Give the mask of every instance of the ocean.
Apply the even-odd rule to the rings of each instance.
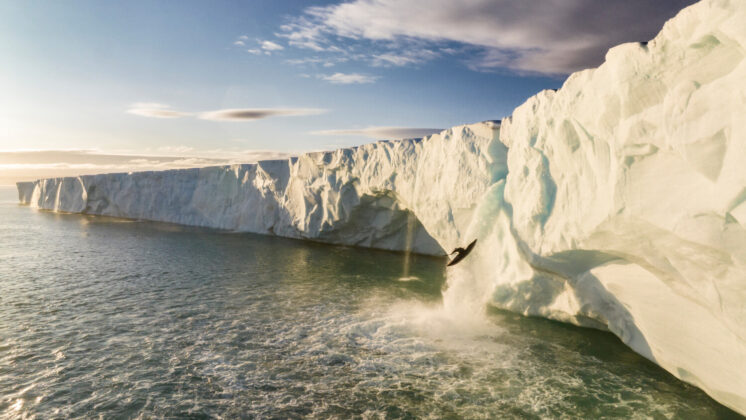
[[[15,188],[0,188],[0,417],[5,418],[457,418],[741,418],[696,388],[682,382],[630,350],[611,334],[487,308],[480,317],[461,318],[443,308],[442,297],[446,281],[444,259],[149,222],[44,212],[18,205]]]

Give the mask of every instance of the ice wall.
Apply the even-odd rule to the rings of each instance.
[[[27,205],[30,204],[31,200],[34,190],[36,184],[32,182],[16,182],[19,199],[19,203]]]
[[[438,254],[479,238],[473,254],[449,271],[444,303],[449,311],[471,310],[489,304],[509,310],[612,331],[628,345],[683,380],[695,384],[726,405],[746,414],[746,103],[746,3],[742,0],[705,0],[686,9],[666,25],[656,39],[646,44],[625,44],[610,50],[602,67],[573,74],[558,92],[546,91],[528,100],[500,125],[490,122],[457,127],[419,141],[382,142],[333,152],[305,154],[296,159],[201,169],[87,176],[36,181],[33,187],[19,185],[20,200],[42,209],[145,219],[271,234],[330,242]]]
[[[251,164],[167,171],[108,174],[38,180],[28,202],[40,209],[170,222],[182,224],[260,233],[393,250],[409,250],[422,254],[443,255],[443,248],[454,247],[462,241],[461,235],[482,195],[496,179],[506,177],[506,149],[498,139],[499,123],[486,122],[452,128],[423,140],[383,141],[354,148],[305,154],[296,158]],[[28,196],[27,187],[19,185],[19,195]]]
[[[445,303],[454,306],[481,293],[489,294],[493,305],[522,313],[610,329],[628,345],[683,380],[699,386],[716,399],[746,414],[746,59],[746,1],[706,0],[686,9],[668,23],[652,42],[621,45],[610,50],[602,67],[573,74],[559,91],[545,91],[530,99],[502,123],[500,139],[508,148],[508,175],[504,184],[499,182],[480,205],[490,209],[475,215],[473,231],[481,237],[478,258],[469,258],[452,273]]]

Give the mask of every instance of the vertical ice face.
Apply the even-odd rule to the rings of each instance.
[[[477,289],[490,292],[492,304],[510,310],[611,330],[632,348],[736,410],[746,411],[746,194],[746,1],[710,0],[689,7],[665,25],[660,34],[648,44],[627,44],[611,49],[602,67],[573,74],[558,92],[545,91],[527,101],[502,123],[500,139],[506,145],[509,174],[504,185],[484,202],[502,202],[479,224],[491,227],[480,230],[482,251],[450,278],[453,296]]]
[[[422,140],[383,141],[354,148],[305,154],[296,158],[252,164],[168,171],[108,174],[39,180],[29,195],[29,185],[19,185],[19,196],[31,197],[25,201],[38,208],[64,212],[73,212],[178,223],[394,250],[404,250],[433,255],[443,255],[443,248],[456,247],[464,240],[461,236],[482,196],[496,180],[505,178],[507,171],[506,149],[498,139],[499,124],[494,121],[455,127]]]
[[[746,118],[746,8],[744,0],[703,0],[670,20],[654,40],[646,44],[625,44],[610,50],[602,67],[573,74],[558,92],[546,91],[532,97],[501,124],[489,122],[456,127],[425,139],[378,143],[290,159],[224,167],[52,179],[18,185],[20,201],[45,209],[172,222],[438,255],[478,238],[478,245],[466,260],[449,271],[444,303],[449,311],[479,310],[486,304],[518,312],[612,331],[636,351],[742,413],[746,413]]]
[[[19,204],[30,204],[35,187],[35,183],[31,182],[19,182],[16,183],[19,199]]]

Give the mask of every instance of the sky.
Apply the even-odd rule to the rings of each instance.
[[[203,1],[8,1],[0,1],[0,185],[43,177],[240,163],[277,158],[315,150],[329,150],[384,139],[420,137],[455,125],[503,118],[537,91],[560,88],[569,73],[601,64],[607,48],[625,42],[647,41],[690,0],[531,0],[370,0],[328,1],[299,0]]]

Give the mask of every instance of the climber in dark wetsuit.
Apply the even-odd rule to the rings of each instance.
[[[446,265],[448,266],[452,266],[463,260],[472,250],[476,244],[477,240],[472,241],[465,249],[460,247],[455,249],[450,255],[455,253],[459,253]]]

